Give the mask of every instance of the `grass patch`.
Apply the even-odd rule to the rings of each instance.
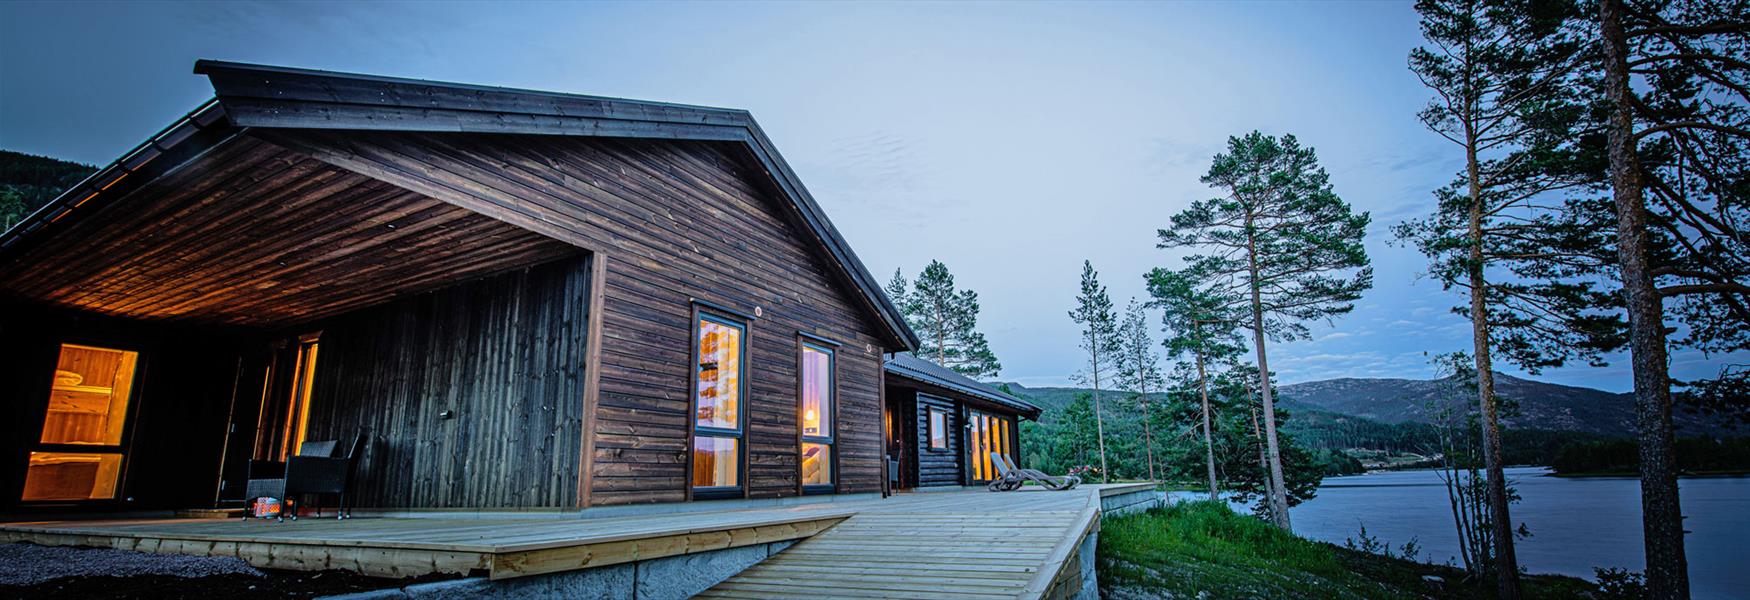
[[[1234,513],[1223,503],[1203,501],[1182,503],[1133,515],[1105,519],[1099,534],[1098,567],[1102,598],[1155,598],[1491,598],[1493,587],[1465,581],[1461,570],[1358,552],[1288,534],[1258,519]],[[1525,578],[1527,598],[1583,598],[1596,588],[1584,581],[1568,577],[1538,576]]]

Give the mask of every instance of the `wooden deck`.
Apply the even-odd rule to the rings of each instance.
[[[905,494],[868,507],[835,526],[796,545],[702,593],[699,598],[1049,598],[1073,596],[1081,582],[1078,553],[1083,538],[1097,530],[1101,496],[1152,488],[1147,485],[1086,486],[1067,492],[1049,492],[1035,487],[1008,493],[970,492]]]
[[[784,507],[599,518],[407,518],[305,519],[294,522],[227,519],[156,519],[0,523],[0,542],[29,541],[42,544],[111,547],[140,551],[240,557],[258,567],[300,570],[347,569],[378,576],[401,577],[438,573],[482,574],[499,579],[596,567],[712,550],[792,540],[801,542],[705,592],[701,597],[730,598],[821,597],[965,597],[1050,598],[1070,595],[1081,586],[1078,552],[1084,537],[1097,530],[1101,497],[1143,489],[1135,485],[1112,485],[1057,492],[1030,489],[1006,493],[971,491],[904,494],[885,499],[830,502]]]

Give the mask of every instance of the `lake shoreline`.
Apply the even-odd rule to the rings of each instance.
[[[1572,479],[1605,478],[1613,479],[1630,478],[1638,479],[1640,475],[1637,471],[1606,471],[1598,472],[1561,473],[1552,472],[1544,476]],[[1734,478],[1750,477],[1750,470],[1735,469],[1729,470],[1684,472],[1679,473],[1679,479]]]
[[[1532,535],[1516,543],[1521,565],[1529,571],[1592,579],[1596,568],[1645,569],[1639,501],[1639,480],[1633,477],[1561,477],[1548,468],[1514,467],[1507,470],[1508,479],[1522,499],[1510,507],[1515,526],[1524,524]],[[1310,539],[1341,545],[1365,526],[1369,535],[1396,547],[1414,539],[1423,550],[1423,561],[1439,564],[1456,558],[1458,545],[1445,484],[1434,470],[1377,472],[1364,475],[1327,478],[1315,497],[1291,510],[1295,532]],[[1689,535],[1686,539],[1694,598],[1734,598],[1736,590],[1750,589],[1750,571],[1740,566],[1742,540],[1750,536],[1750,514],[1740,509],[1750,504],[1750,477],[1705,475],[1680,477],[1681,497]]]

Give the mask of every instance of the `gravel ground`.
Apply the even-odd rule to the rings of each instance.
[[[112,549],[43,546],[27,543],[0,544],[0,565],[6,565],[0,572],[0,585],[27,586],[58,579],[74,577],[126,577],[152,575],[197,578],[218,575],[242,575],[262,577],[263,573],[236,557],[202,557],[172,554],[154,554]]]

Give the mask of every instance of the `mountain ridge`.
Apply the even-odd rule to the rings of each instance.
[[[1451,397],[1455,390],[1447,379],[1365,378],[1344,377],[1277,386],[1279,404],[1288,411],[1311,410],[1393,424],[1433,422],[1435,407],[1457,401],[1468,407],[1475,404],[1473,392],[1458,390],[1462,398]],[[1509,428],[1580,432],[1609,437],[1627,437],[1633,435],[1634,414],[1633,395],[1583,387],[1537,381],[1496,372],[1497,393],[1512,410],[1502,421]],[[1011,382],[1003,383],[1049,411],[1066,405],[1079,393],[1093,390],[1073,387],[1029,387]],[[1681,433],[1718,433],[1723,429],[1706,418],[1679,412],[1673,415]]]

